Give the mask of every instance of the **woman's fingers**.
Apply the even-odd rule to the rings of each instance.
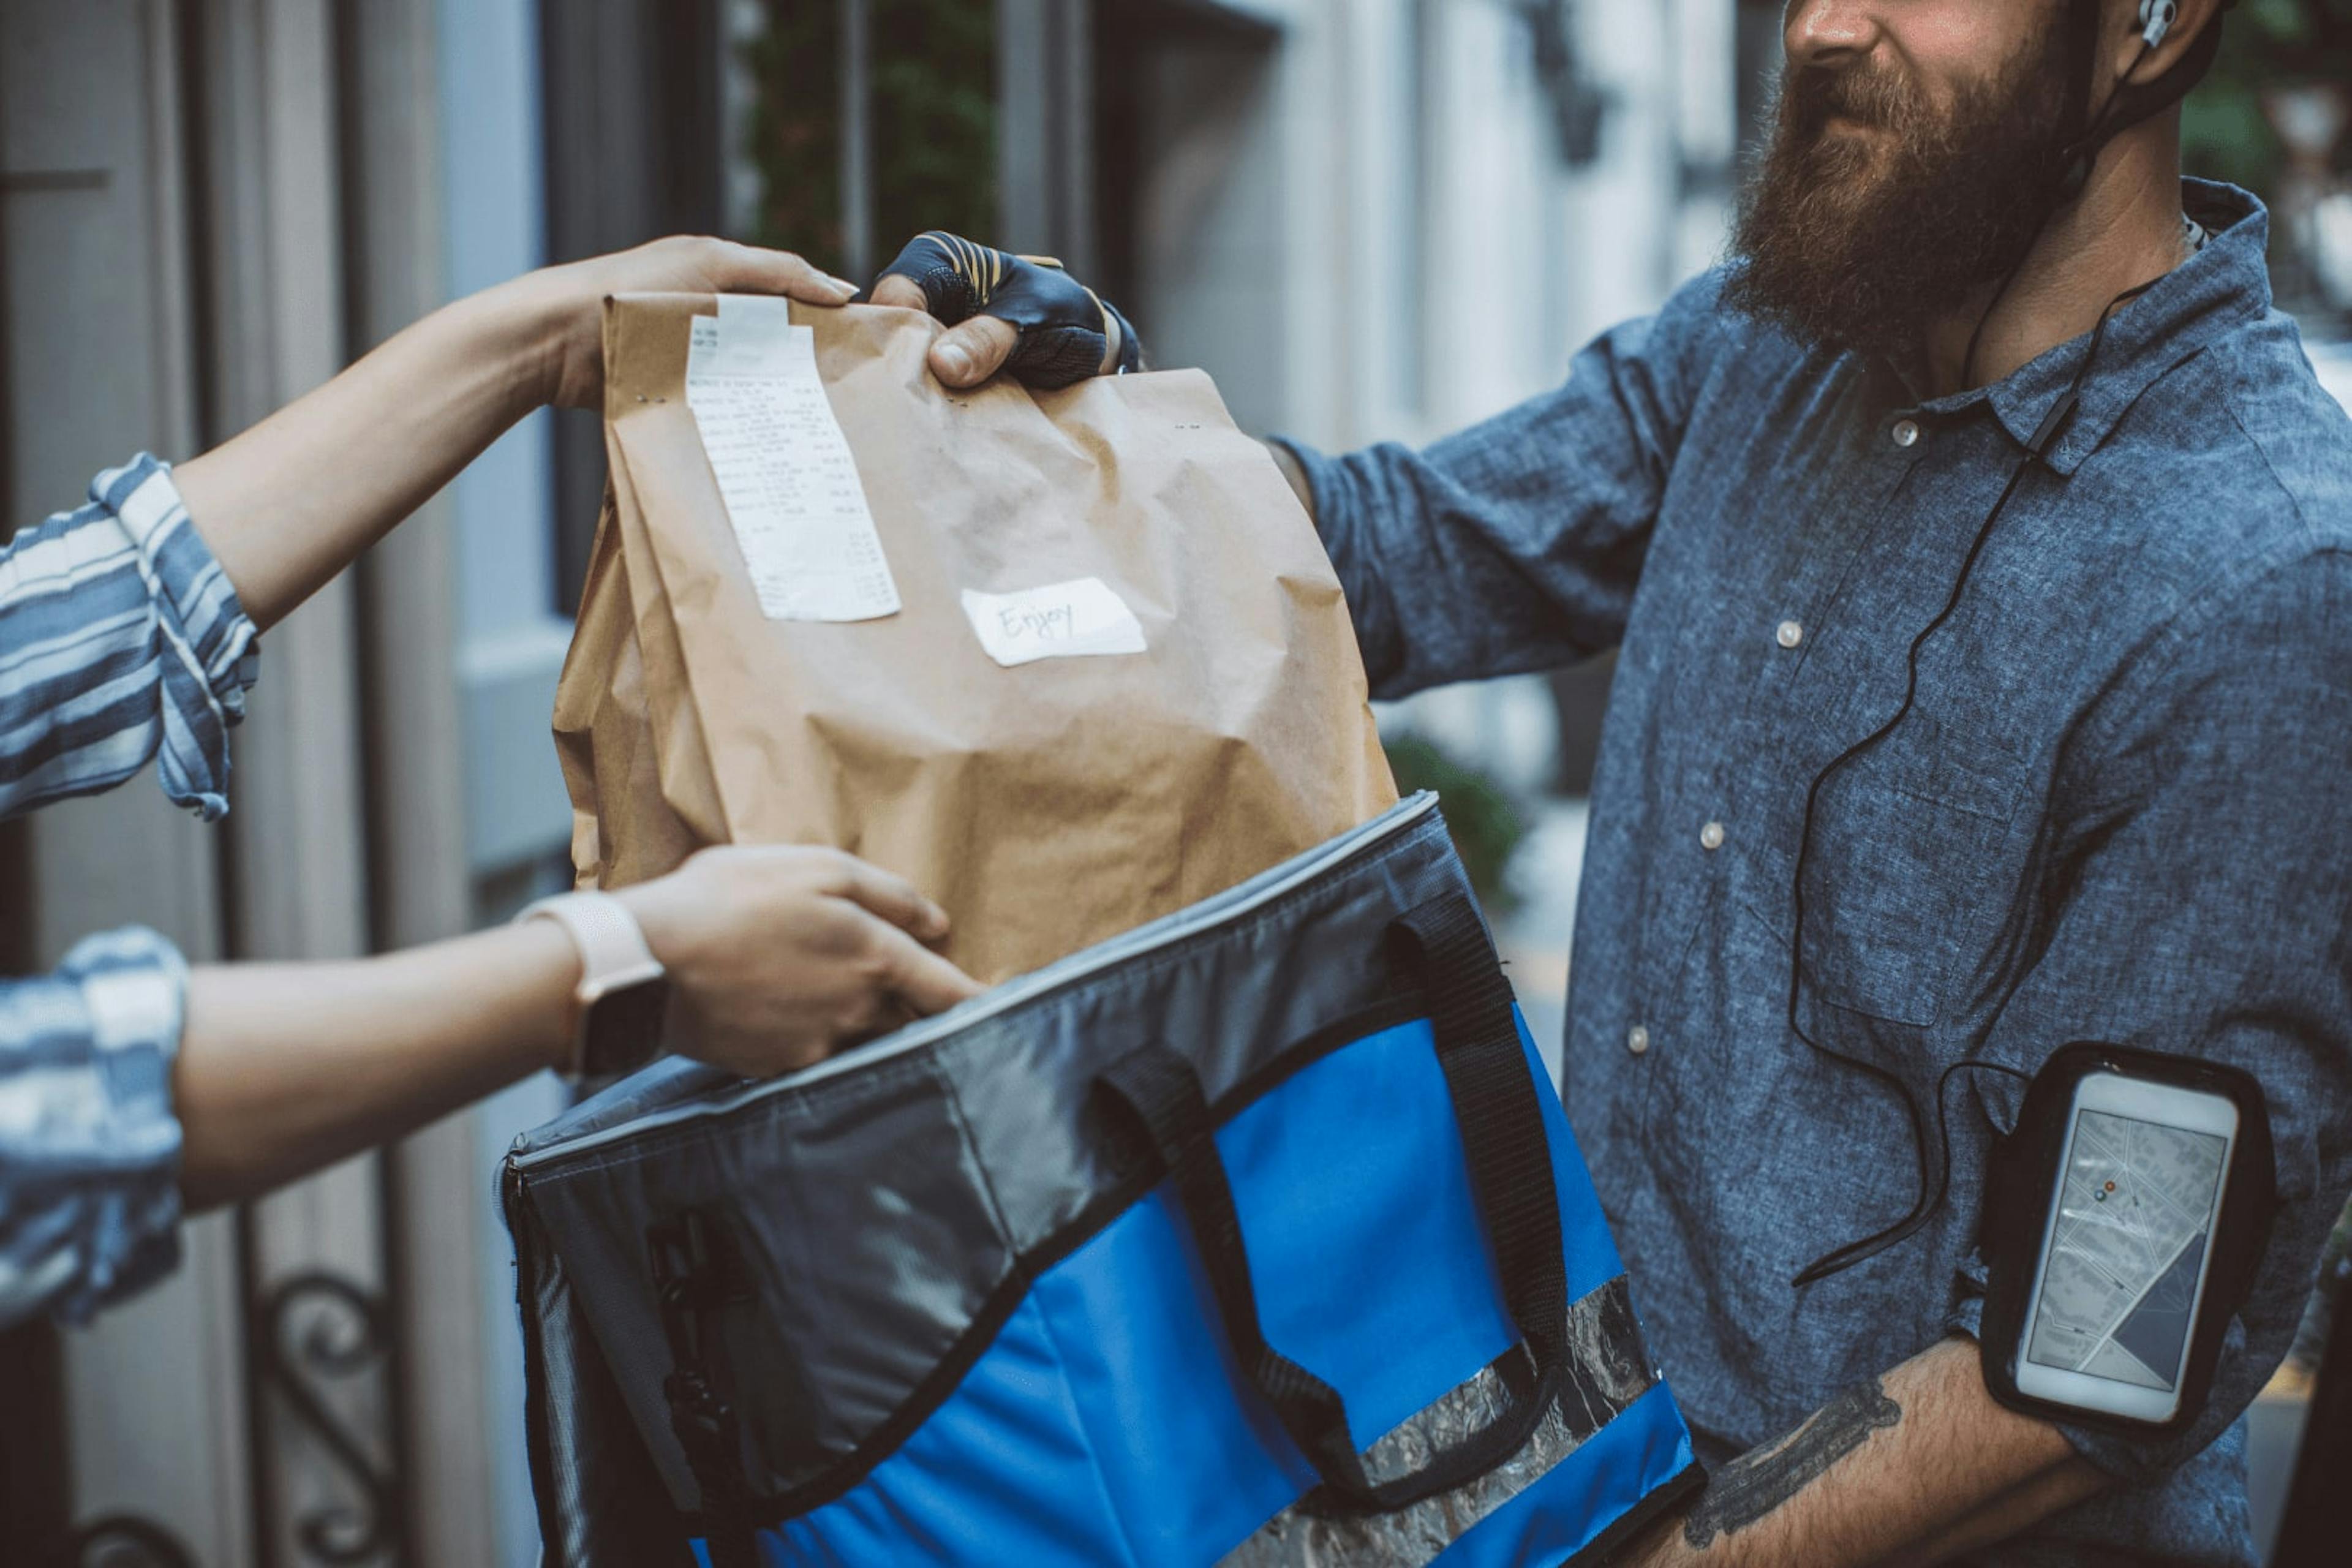
[[[936,942],[946,935],[950,923],[946,911],[901,877],[846,855],[842,858],[840,894],[849,900],[922,941]]]
[[[711,268],[717,292],[779,294],[811,304],[835,306],[845,303],[857,291],[855,285],[824,272],[796,254],[721,240]]]
[[[887,928],[878,933],[885,962],[885,981],[893,995],[920,1016],[940,1013],[982,993],[984,987],[944,958],[919,944],[902,931]]]

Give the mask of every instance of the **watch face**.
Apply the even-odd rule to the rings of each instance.
[[[607,993],[593,1004],[583,1023],[579,1077],[607,1078],[629,1072],[653,1059],[660,1051],[669,986],[666,978],[657,978]]]

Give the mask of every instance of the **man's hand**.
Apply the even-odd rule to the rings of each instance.
[[[705,849],[668,876],[620,892],[671,978],[677,1050],[746,1076],[767,1076],[811,1065],[843,1045],[946,1008],[980,992],[979,984],[929,948],[948,932],[947,914],[905,881],[843,853],[811,847],[744,846]]]
[[[957,389],[977,385],[1003,369],[1028,385],[1050,390],[1093,376],[1141,368],[1140,343],[1118,312],[1049,258],[1015,256],[935,230],[915,237],[885,270],[870,295],[875,304],[927,310],[951,328],[930,351],[929,364],[941,382]]]
[[[856,294],[856,285],[830,276],[796,255],[704,237],[673,237],[620,252],[534,272],[507,286],[520,309],[534,313],[543,325],[543,349],[538,371],[541,401],[561,406],[601,410],[603,404],[603,301],[608,295],[635,292],[738,293],[780,295],[816,306],[839,306]]]
[[[1691,1510],[1631,1548],[1621,1561],[1643,1568],[1668,1568],[1684,1563],[1738,1564],[1747,1568],[1835,1568],[1873,1563],[1926,1564],[1991,1544],[2092,1495],[2105,1481],[2076,1456],[2055,1426],[2001,1407],[1986,1392],[1975,1342],[1955,1337],[1837,1396],[1795,1429],[1717,1469]]]

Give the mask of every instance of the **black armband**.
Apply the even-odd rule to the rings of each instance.
[[[1979,1241],[1990,1275],[1980,1331],[1985,1384],[1997,1401],[2025,1413],[2145,1438],[2178,1436],[2202,1415],[2230,1321],[2247,1298],[2266,1249],[2277,1205],[2268,1110],[2260,1085],[2249,1073],[2219,1062],[2099,1043],[2074,1042],[2055,1052],[2032,1080],[2016,1126],[1990,1152]]]

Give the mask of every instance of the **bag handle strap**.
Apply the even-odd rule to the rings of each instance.
[[[1226,1339],[1250,1384],[1260,1394],[1327,1485],[1352,1500],[1372,1490],[1349,1433],[1343,1401],[1335,1389],[1273,1348],[1264,1334],[1237,1211],[1197,1075],[1190,1062],[1164,1045],[1140,1047],[1110,1066],[1097,1081],[1135,1118],[1162,1163],[1210,1280]]]
[[[749,1512],[750,1489],[742,1468],[737,1413],[719,1392],[719,1381],[711,1365],[719,1337],[719,1316],[725,1308],[751,1298],[751,1290],[723,1222],[707,1210],[690,1210],[647,1229],[651,1269],[674,1366],[663,1384],[673,1431],[699,1489],[701,1519],[713,1568],[757,1568],[758,1554]]]
[[[1392,962],[1418,980],[1429,1003],[1435,1044],[1509,1311],[1545,1386],[1553,1386],[1569,1362],[1567,1280],[1556,1184],[1539,1093],[1518,1033],[1513,994],[1476,907],[1465,893],[1448,892],[1410,910],[1389,928]]]
[[[1565,1279],[1554,1187],[1539,1103],[1518,1039],[1509,991],[1474,906],[1458,894],[1412,910],[1391,927],[1400,959],[1419,973],[1430,997],[1438,1052],[1521,1345],[1502,1365],[1507,1402],[1496,1420],[1406,1475],[1376,1484],[1364,1470],[1339,1392],[1269,1344],[1258,1312],[1244,1238],[1199,1078],[1189,1060],[1162,1044],[1145,1045],[1111,1065],[1097,1082],[1138,1123],[1164,1168],[1202,1261],[1225,1335],[1244,1373],[1314,1468],[1331,1500],[1357,1512],[1389,1512],[1456,1489],[1519,1451],[1551,1405],[1567,1352]]]

